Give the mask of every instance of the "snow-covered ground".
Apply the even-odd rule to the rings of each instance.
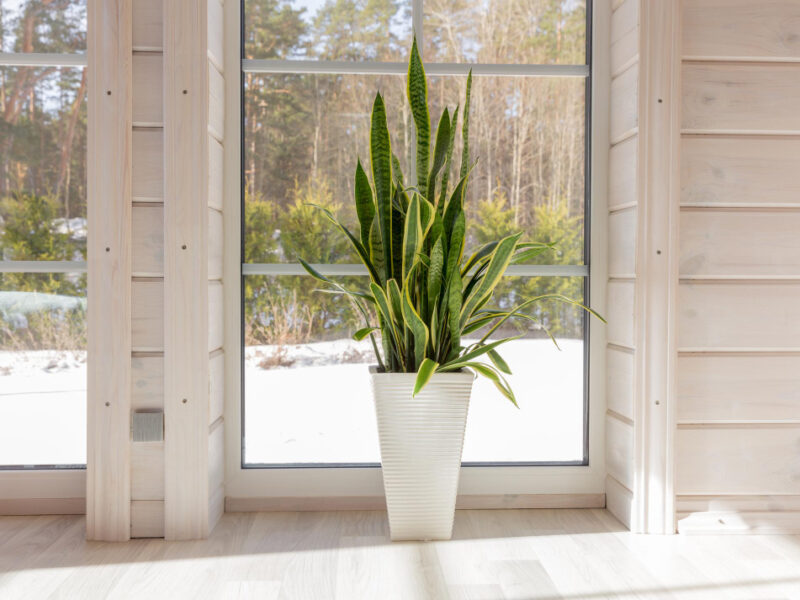
[[[353,462],[380,462],[377,435],[367,371],[369,344],[342,340],[286,347],[282,362],[285,366],[264,369],[258,365],[276,350],[269,346],[247,347],[245,371],[246,461],[250,463]],[[485,379],[476,380],[472,396],[464,452],[464,461],[550,461],[579,460],[583,454],[583,353],[581,340],[563,340],[560,353],[548,340],[518,340],[504,346],[501,353],[515,373],[510,379],[521,407],[518,411]],[[86,458],[86,374],[85,353],[39,351],[35,352],[0,352],[0,465],[83,464]]]

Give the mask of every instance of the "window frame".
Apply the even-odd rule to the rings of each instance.
[[[244,31],[242,2],[226,3],[226,72],[240,73],[240,78],[231,77],[226,80],[226,105],[236,109],[226,111],[226,130],[229,136],[225,152],[225,224],[225,304],[237,310],[226,310],[226,495],[231,498],[363,497],[382,496],[383,491],[379,465],[252,465],[244,465],[243,356],[243,276],[250,274],[288,275],[305,274],[301,267],[290,264],[243,264],[241,204],[244,176],[240,166],[243,160],[242,117],[244,104],[243,77],[245,70],[275,73],[338,73],[367,74],[406,73],[406,63],[241,59]],[[585,297],[601,314],[605,307],[607,259],[605,225],[608,137],[608,73],[609,7],[587,0],[587,65],[479,65],[440,63],[425,64],[428,75],[465,75],[472,65],[474,75],[499,75],[582,76],[586,81],[586,164],[584,265],[518,265],[510,268],[508,275],[583,275]],[[460,494],[595,494],[604,492],[605,330],[584,319],[584,460],[576,463],[464,463],[459,490]],[[361,273],[360,265],[319,265],[323,273],[343,275]],[[420,31],[422,11],[415,10],[414,29]]]

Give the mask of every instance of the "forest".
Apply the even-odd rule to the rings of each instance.
[[[413,129],[402,75],[243,74],[244,261],[250,263],[296,262],[299,256],[312,263],[355,263],[342,239],[310,203],[326,206],[348,221],[353,219],[353,174],[358,156],[368,169],[369,111],[375,92],[381,90],[387,102],[393,148],[408,179],[413,175],[408,167]],[[548,264],[583,264],[584,254],[585,82],[584,78],[483,76],[474,79],[470,117],[470,143],[477,162],[470,178],[468,247],[519,229],[528,239],[555,243],[556,250],[536,260]],[[82,260],[86,250],[86,74],[85,68],[0,67],[0,260]],[[423,57],[426,62],[513,64],[585,64],[585,3],[574,0],[424,0]],[[410,2],[395,0],[245,0],[244,54],[246,58],[405,62],[411,39]],[[298,276],[248,276],[244,278],[246,344],[292,344],[347,337],[353,323],[349,305],[335,297],[317,292],[311,278]],[[70,299],[85,297],[85,274],[0,274],[0,349],[73,347],[85,344],[85,303],[44,301],[42,311],[16,314],[19,298],[7,292],[37,292]],[[4,52],[74,53],[86,51],[86,6],[76,0],[1,0],[0,11],[0,49]],[[558,291],[580,300],[584,291],[582,277],[511,277],[499,290],[494,301],[501,306],[523,293]],[[465,77],[430,77],[433,124],[446,106],[452,111],[464,93]],[[537,316],[556,336],[581,337],[583,317],[574,310],[545,305]]]

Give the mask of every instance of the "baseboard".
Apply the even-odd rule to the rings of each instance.
[[[34,498],[32,499],[0,499],[0,516],[45,515],[81,515],[85,514],[86,508],[86,503],[85,498]]]
[[[334,497],[267,497],[247,498],[225,497],[225,512],[323,511],[356,510],[386,510],[386,502],[383,496],[338,496]],[[521,509],[544,508],[603,508],[605,504],[605,493],[594,493],[592,494],[530,494],[498,495],[470,495],[458,496],[456,509]]]
[[[628,488],[611,476],[607,474],[606,481],[606,507],[610,513],[629,529],[631,528],[632,506],[633,496],[632,492]]]
[[[725,511],[713,511],[694,513],[677,513],[678,533],[689,535],[698,534],[800,534],[800,511],[777,511],[771,512],[759,511],[747,512]]]

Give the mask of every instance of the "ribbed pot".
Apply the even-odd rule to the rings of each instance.
[[[378,373],[374,366],[370,370],[379,434],[383,479],[392,540],[441,540],[451,538],[468,407],[474,376],[471,372],[435,374],[417,397],[412,397],[416,373]]]

